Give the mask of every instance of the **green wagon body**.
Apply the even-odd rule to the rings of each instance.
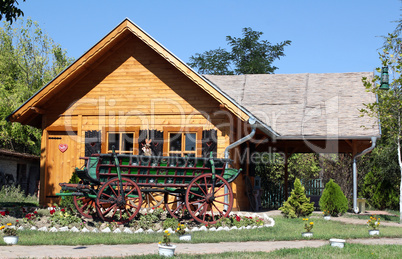
[[[185,198],[189,204],[196,197],[202,195],[206,196],[209,191],[231,182],[239,175],[240,170],[227,168],[227,164],[232,161],[228,159],[189,157],[167,157],[143,156],[116,154],[95,154],[90,157],[84,158],[86,162],[84,167],[80,169],[76,168],[76,173],[81,180],[80,184],[75,184],[61,183],[62,191],[58,196],[75,196],[73,201],[79,200],[84,201],[85,205],[80,207],[79,205],[75,204],[80,213],[84,216],[90,216],[82,212],[81,208],[91,206],[95,207],[95,201],[102,204],[106,197],[116,196],[111,189],[115,189],[115,192],[119,192],[124,189],[130,190],[127,196],[127,200],[140,196],[143,198],[148,194],[157,192],[165,195],[164,200],[165,204],[172,216],[171,203],[168,196],[181,200],[181,206],[177,205],[175,209],[179,208],[184,209],[186,206]],[[205,200],[209,203],[204,206],[211,210],[211,205],[215,200],[214,195],[209,195]],[[125,206],[124,202],[111,198],[107,198],[111,202],[118,203],[120,207]],[[195,217],[202,212],[195,209],[193,217]],[[129,189],[133,186],[138,189],[135,190]],[[205,222],[205,218],[197,221]],[[107,188],[102,186],[109,184]],[[225,189],[229,188],[231,193],[230,187],[226,186]],[[116,186],[119,181],[120,186]],[[229,197],[233,197],[232,192]],[[208,209],[203,209],[204,213]],[[200,181],[204,181],[202,185]],[[99,194],[100,191],[104,193]]]

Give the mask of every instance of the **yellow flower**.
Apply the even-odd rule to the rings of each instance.
[[[167,233],[167,236],[170,236],[170,233]]]
[[[177,231],[181,230],[179,229],[181,228],[177,228]]]
[[[5,226],[1,226],[0,229],[1,230],[5,228]]]
[[[161,244],[161,241],[157,242],[160,244]]]
[[[7,226],[11,226],[13,224],[11,223],[7,223]]]
[[[163,231],[167,234],[170,232],[167,230]]]
[[[315,223],[311,222],[310,221],[310,225],[313,225]]]

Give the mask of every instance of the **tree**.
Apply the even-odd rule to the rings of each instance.
[[[291,193],[290,197],[288,199],[279,210],[281,210],[285,217],[295,218],[297,217],[310,215],[314,210],[314,203],[310,202],[310,198],[307,198],[305,193],[305,189],[298,178],[297,177],[294,183],[294,188]]]
[[[20,16],[23,16],[24,14],[20,8],[16,7],[16,3],[17,5],[19,4],[17,0],[2,0],[2,1],[0,4],[0,20],[4,19],[3,18],[4,15],[6,20],[7,21],[11,23],[15,20]],[[24,1],[25,3],[25,0],[21,0]]]
[[[28,19],[26,22],[20,20],[12,26],[5,22],[3,27],[0,28],[0,133],[0,148],[5,148],[17,151],[38,154],[40,153],[40,140],[41,132],[38,130],[29,126],[24,126],[18,123],[10,123],[6,121],[6,117],[19,106],[72,62],[58,44],[56,44],[40,29],[38,24]]]
[[[401,74],[402,72],[402,51],[399,46],[402,44],[402,40],[398,38],[396,34],[388,34],[382,50],[379,54],[383,67],[388,66],[393,78],[392,82],[390,82],[390,90],[384,91],[380,89],[380,78],[377,74],[372,80],[363,77],[363,81],[368,91],[375,93],[378,97],[378,102],[365,104],[365,108],[361,110],[362,114],[378,118],[381,122],[381,126],[383,131],[392,142],[393,140],[397,156],[396,158],[398,162],[400,174],[399,185],[399,191],[400,223],[402,223],[402,156],[401,152],[402,130],[402,88],[401,90],[402,80]],[[379,73],[381,68],[376,68]]]
[[[284,47],[291,44],[289,40],[273,45],[266,40],[259,40],[263,32],[254,31],[250,28],[245,28],[242,30],[243,38],[239,38],[228,36],[227,35],[226,40],[231,48],[230,52],[220,48],[214,50],[206,51],[202,54],[197,53],[189,58],[190,62],[188,64],[202,74],[226,75],[241,74],[272,74],[278,68],[271,64],[277,59],[280,59],[280,57],[285,56],[284,51]]]
[[[359,180],[360,192],[363,197],[367,199],[368,204],[382,210],[383,209],[387,209],[397,210],[399,206],[398,190],[399,166],[397,160],[397,151],[395,147],[394,141],[389,139],[386,132],[383,132],[383,136],[377,141],[376,148],[370,153],[364,156],[361,160],[366,161],[363,165],[359,166],[359,175],[363,176]]]
[[[319,202],[320,209],[323,211],[328,211],[331,216],[336,216],[341,215],[347,211],[348,207],[348,202],[346,197],[342,191],[339,185],[332,180],[334,179],[330,179],[330,180],[325,186],[324,190],[320,199]]]

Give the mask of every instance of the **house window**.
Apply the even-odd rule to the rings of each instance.
[[[136,143],[135,137],[135,133],[133,132],[108,132],[108,137],[107,141],[108,147],[107,146],[108,154],[112,152],[114,146],[116,153],[125,154],[133,154],[134,147],[135,141]]]
[[[201,149],[202,149],[201,145],[202,129],[188,129],[181,131],[176,130],[178,129],[172,128],[164,129],[165,138],[167,144],[165,150],[165,155],[179,157],[196,157],[201,155]]]
[[[138,154],[138,128],[126,128],[120,131],[118,128],[104,128],[102,131],[102,153],[112,153],[114,148],[116,153],[121,154]]]

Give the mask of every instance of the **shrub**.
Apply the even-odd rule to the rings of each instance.
[[[362,192],[368,203],[372,206],[378,209],[383,210],[387,208],[395,210],[399,208],[399,191],[398,185],[394,183],[401,180],[390,177],[384,176],[383,172],[379,173],[375,171],[373,172],[371,171],[366,174],[364,178],[364,182],[362,188]]]
[[[347,211],[348,207],[348,202],[346,197],[343,193],[339,185],[337,184],[331,179],[325,186],[324,190],[320,199],[319,204],[321,210],[325,210],[328,211],[331,216],[336,216],[341,215]]]
[[[0,204],[12,203],[27,206],[25,205],[39,206],[37,197],[29,195],[27,197],[24,192],[24,191],[21,190],[19,186],[15,186],[11,185],[12,186],[3,186],[0,191]]]
[[[310,202],[310,198],[307,198],[305,194],[305,189],[298,178],[297,177],[294,183],[294,188],[291,193],[291,195],[281,208],[278,209],[282,211],[282,213],[285,217],[294,218],[302,216],[308,216],[313,212],[314,208],[314,203]]]
[[[176,229],[176,225],[177,227],[179,223],[177,219],[175,218],[168,218],[163,222],[162,226],[163,224],[163,229],[166,229],[171,228],[172,230]]]

